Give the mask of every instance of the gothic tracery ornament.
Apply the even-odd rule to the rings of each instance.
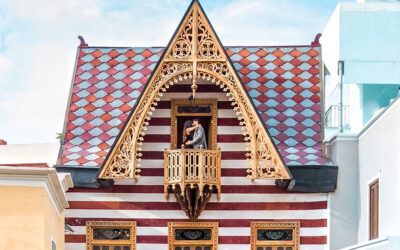
[[[264,126],[263,122],[258,115],[237,75],[225,54],[204,14],[200,9],[197,2],[194,2],[188,15],[184,17],[183,25],[173,39],[170,47],[166,49],[165,56],[160,59],[161,63],[155,70],[133,112],[127,121],[127,125],[118,138],[116,145],[110,152],[98,178],[131,178],[137,180],[140,176],[140,164],[143,139],[153,111],[163,93],[173,84],[186,79],[190,79],[194,77],[206,79],[220,86],[226,92],[239,119],[248,148],[247,158],[250,163],[247,172],[250,179],[263,178],[290,179],[291,177]]]

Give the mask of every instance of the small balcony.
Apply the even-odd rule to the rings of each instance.
[[[340,106],[338,105],[331,105],[325,113],[325,127],[330,128],[338,128],[340,124]],[[350,128],[349,113],[349,106],[347,105],[343,105],[343,128]]]
[[[212,193],[216,190],[218,199],[220,198],[221,188],[221,148],[217,150],[199,149],[181,149],[169,150],[165,149],[164,154],[164,193],[167,200],[169,195],[169,190],[172,190],[177,200],[182,205],[182,210],[186,212],[190,219],[194,220],[198,217],[208,201],[211,197]]]

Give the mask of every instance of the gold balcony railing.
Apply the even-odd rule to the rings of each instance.
[[[168,193],[170,186],[174,191],[178,185],[183,196],[185,191],[188,187],[191,189],[198,188],[199,190],[200,197],[203,196],[204,187],[211,190],[215,187],[218,194],[218,199],[220,198],[221,186],[221,150],[219,147],[218,150],[196,149],[183,149],[169,150],[165,149],[164,154],[164,192],[167,199],[168,199]]]

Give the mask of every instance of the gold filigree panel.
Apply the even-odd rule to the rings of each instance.
[[[218,222],[168,222],[168,240],[169,250],[175,250],[175,246],[184,246],[195,249],[195,247],[209,246],[213,250],[218,250]],[[175,230],[183,229],[196,230],[196,229],[203,230],[211,230],[210,240],[177,240],[177,237],[175,235]]]
[[[136,221],[86,221],[86,250],[98,249],[102,249],[102,246],[110,246],[125,247],[129,247],[129,249],[134,250],[136,249]]]
[[[177,132],[178,134],[177,127],[177,116],[211,116],[211,121],[209,134],[208,139],[208,148],[215,150],[217,149],[217,118],[218,114],[217,103],[217,99],[196,99],[191,101],[187,99],[172,99],[171,102],[171,149],[175,149],[180,148],[177,144]],[[194,105],[211,105],[211,113],[178,113],[178,106],[191,106]]]
[[[172,45],[166,49],[166,53],[148,83],[143,93],[119,138],[114,148],[112,148],[98,178],[131,178],[137,180],[140,176],[140,164],[143,138],[153,111],[163,93],[173,84],[186,79],[192,79],[194,83],[197,78],[202,78],[218,85],[225,91],[230,100],[243,128],[243,132],[248,148],[247,159],[249,160],[248,177],[252,179],[261,178],[291,179],[291,176],[267,132],[244,88],[225,54],[223,49],[200,7],[195,0],[183,20],[182,25],[170,43]],[[187,46],[188,42],[192,46]]]
[[[237,115],[244,132],[245,140],[248,146],[249,153],[245,154],[250,162],[247,172],[249,173],[248,177],[252,179],[263,178],[291,179],[291,177],[277,151],[262,122],[259,118],[250,100],[246,94],[245,90],[233,72],[232,66],[226,63],[198,63],[199,78],[208,79],[213,79],[228,96]]]
[[[190,15],[187,19],[185,24],[181,27],[179,34],[169,53],[168,54],[167,58],[174,59],[186,59],[191,58],[192,54],[192,50],[193,30],[193,15]]]
[[[197,32],[198,52],[197,56],[202,59],[221,59],[223,54],[223,52],[218,48],[217,44],[216,37],[212,35],[212,33],[210,29],[210,27],[208,27],[204,17],[199,13],[198,15],[197,22]]]
[[[104,167],[99,175],[99,178],[131,178],[137,180],[140,176],[140,161],[142,154],[142,144],[147,127],[151,118],[152,113],[157,105],[157,103],[164,92],[172,85],[176,82],[192,78],[192,64],[188,63],[165,63],[158,69],[153,81],[146,88],[133,113],[128,121],[128,125],[121,135],[115,147],[111,149],[110,155],[105,163]]]
[[[251,250],[263,249],[271,249],[275,250],[280,249],[284,249],[288,247],[293,250],[299,250],[300,246],[300,222],[295,222],[266,221],[264,222],[251,222]],[[272,235],[271,235],[273,239],[267,239],[260,234],[259,230],[271,230]],[[282,231],[289,230],[291,231],[291,237],[282,237]]]

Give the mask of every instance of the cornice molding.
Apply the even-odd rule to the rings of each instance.
[[[15,186],[36,187],[40,186],[45,188],[48,193],[53,204],[56,208],[57,212],[60,214],[69,206],[65,193],[68,189],[73,187],[72,180],[70,174],[64,174],[58,177],[56,170],[53,168],[20,167],[0,166],[0,186]]]

